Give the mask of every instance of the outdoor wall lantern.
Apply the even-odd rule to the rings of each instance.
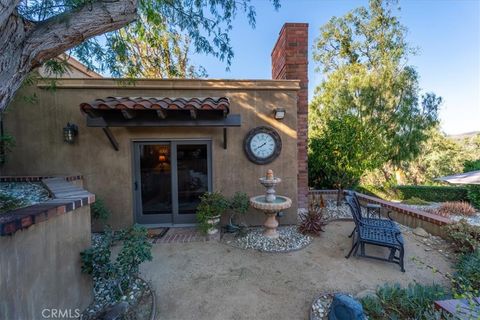
[[[275,108],[274,111],[274,118],[277,120],[283,120],[285,118],[286,110],[283,108]]]
[[[76,136],[78,135],[78,129],[77,125],[73,124],[72,124],[68,122],[67,125],[63,129],[64,142],[69,144],[73,144]]]

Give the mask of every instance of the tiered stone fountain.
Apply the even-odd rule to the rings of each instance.
[[[273,171],[269,169],[265,177],[258,178],[260,182],[266,189],[266,194],[252,197],[250,199],[250,205],[254,208],[263,212],[267,217],[263,227],[265,227],[264,236],[273,239],[280,237],[277,231],[278,223],[276,217],[278,212],[290,208],[292,204],[292,200],[285,196],[276,195],[275,188],[276,185],[281,182],[280,178],[274,176]]]

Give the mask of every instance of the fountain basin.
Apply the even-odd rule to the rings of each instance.
[[[267,199],[265,195],[255,196],[250,198],[250,205],[254,208],[262,211],[266,213],[274,213],[290,208],[292,204],[292,200],[289,198],[284,196],[280,196],[276,195],[274,202],[267,202]]]

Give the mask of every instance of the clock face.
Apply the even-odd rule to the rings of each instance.
[[[259,164],[265,164],[269,163],[275,159],[280,154],[282,143],[279,135],[274,129],[267,127],[258,127],[251,130],[247,135],[244,142],[244,147],[246,154],[250,161]]]
[[[275,142],[274,138],[270,135],[266,133],[256,133],[252,138],[250,142],[250,148],[252,152],[256,157],[264,159],[267,158],[273,154],[275,149]]]

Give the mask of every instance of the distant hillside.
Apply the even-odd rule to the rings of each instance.
[[[454,140],[461,141],[465,139],[472,138],[476,136],[478,134],[480,134],[480,131],[472,131],[474,132],[461,133],[463,134],[450,135],[446,136]]]

